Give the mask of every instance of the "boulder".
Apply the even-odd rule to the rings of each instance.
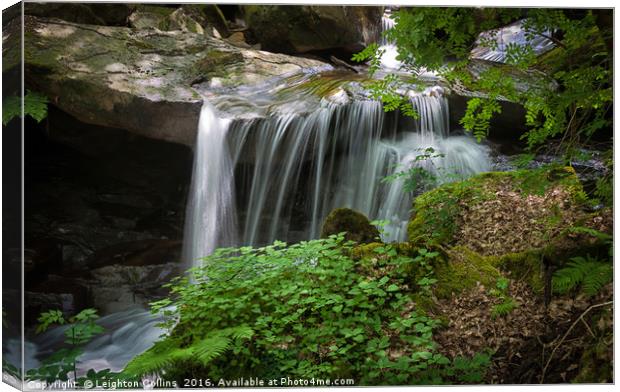
[[[162,30],[167,30],[164,26],[164,21],[168,20],[171,14],[175,11],[173,8],[150,5],[138,5],[128,18],[130,27],[138,29],[143,29],[156,28]]]
[[[323,224],[321,232],[321,238],[326,238],[332,235],[338,234],[342,232],[346,232],[345,239],[361,243],[372,243],[377,241],[380,237],[379,231],[375,226],[371,225],[367,217],[361,213],[348,208],[339,208],[334,210],[328,215]]]
[[[600,236],[592,235],[592,230],[608,233],[612,230],[612,215],[608,208],[593,212],[589,210],[586,196],[573,168],[549,165],[533,170],[484,173],[461,182],[447,184],[417,197],[414,203],[413,215],[408,230],[410,243],[426,246],[438,246],[446,252],[448,263],[436,266],[437,280],[436,294],[442,298],[477,285],[493,286],[501,271],[510,273],[511,278],[526,282],[535,292],[542,292],[545,284],[545,269],[550,268],[559,268],[572,257],[604,252],[606,245]]]
[[[203,81],[221,87],[233,87],[264,82],[268,79],[328,65],[318,61],[236,47],[219,39],[185,31],[160,31],[155,29],[137,30],[130,28],[86,25],[63,21],[26,16],[25,21],[25,76],[27,87],[45,93],[54,105],[86,123],[124,129],[152,138],[190,145],[194,142],[202,98],[201,94],[193,85]],[[2,31],[6,39],[3,46],[10,48],[18,44],[18,31]],[[3,63],[3,71],[19,65],[18,58]],[[10,24],[9,28],[19,28],[19,24]]]
[[[118,3],[114,4],[101,4],[93,3],[87,4],[65,3],[42,3],[26,2],[24,5],[24,13],[27,15],[50,18],[55,18],[71,22],[98,25],[121,26],[127,26],[129,15],[133,12],[135,5]]]
[[[211,36],[228,37],[230,34],[226,20],[217,6],[210,4],[185,4],[176,9],[175,8],[152,5],[140,5],[136,6],[135,10],[129,17],[130,26],[139,29],[155,28],[164,31],[172,31],[176,30],[187,31]]]
[[[249,5],[242,5],[242,10],[246,24],[256,39],[265,50],[287,53],[304,53],[316,51],[338,51],[350,54],[362,50],[367,44],[377,41],[380,33],[378,29],[383,11],[382,7],[324,6]]]

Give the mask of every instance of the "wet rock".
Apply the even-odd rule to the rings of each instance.
[[[162,286],[172,278],[181,274],[180,263],[170,263],[140,266],[133,266],[114,264],[92,270],[91,274],[92,280],[88,282],[92,287],[92,306],[98,308],[103,315],[125,310],[133,306],[147,307],[154,298],[160,298],[167,294],[167,290]]]
[[[129,17],[130,26],[137,29],[157,29],[163,31],[172,31],[177,30],[219,37],[217,38],[228,37],[230,34],[226,20],[218,6],[211,4],[186,4],[176,8],[154,5],[141,4],[136,6],[135,10]]]
[[[128,132],[85,124],[51,106],[47,120],[49,129],[47,134],[32,126],[26,136],[26,173],[25,223],[27,255],[26,279],[28,292],[60,295],[70,294],[77,310],[90,306],[108,310],[133,303],[134,297],[129,285],[122,277],[111,279],[112,272],[105,272],[107,281],[125,282],[116,291],[126,293],[112,301],[117,304],[110,308],[105,304],[106,298],[112,300],[116,288],[114,284],[104,285],[92,275],[92,271],[118,264],[138,270],[135,289],[142,289],[136,296],[136,302],[146,303],[159,294],[161,286],[171,274],[165,273],[159,278],[160,272],[169,267],[154,267],[172,263],[178,264],[183,227],[185,193],[190,181],[192,157],[190,149],[181,145],[154,140],[134,135]],[[60,304],[57,297],[34,298],[32,312],[39,312],[43,303]],[[15,252],[15,272],[19,277],[19,253]],[[160,268],[158,273],[145,273],[142,268],[153,270]],[[94,296],[101,286],[104,294]],[[120,267],[115,269],[121,275],[126,274]],[[57,276],[62,276],[66,281],[58,281]]]
[[[321,238],[325,238],[342,232],[346,232],[345,239],[361,243],[372,243],[377,241],[380,237],[378,230],[375,226],[371,225],[367,217],[361,213],[348,208],[339,208],[334,210],[328,215],[323,224],[321,232]]]

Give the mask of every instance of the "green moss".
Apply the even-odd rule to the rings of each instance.
[[[470,205],[488,199],[493,196],[483,185],[490,174],[501,176],[505,173],[488,173],[460,182],[450,183],[420,195],[415,200],[413,210],[414,214],[408,226],[409,241],[415,244],[424,243],[446,244],[451,242],[456,228],[457,219],[463,203]]]
[[[369,222],[368,218],[361,213],[348,208],[339,208],[332,211],[326,218],[321,231],[321,238],[326,238],[337,233],[346,232],[345,239],[359,243],[372,243],[381,238],[378,229]]]
[[[418,244],[422,243],[449,244],[453,242],[459,218],[463,210],[484,201],[495,199],[495,193],[501,188],[520,193],[524,197],[534,194],[543,195],[549,190],[551,186],[560,185],[567,189],[576,205],[581,205],[587,198],[573,168],[554,165],[548,165],[537,169],[529,169],[507,172],[493,172],[483,173],[460,182],[449,183],[421,195],[415,199],[413,207],[413,215],[408,226],[408,234],[410,242]]]
[[[416,311],[420,314],[428,315],[429,314],[437,314],[437,304],[432,297],[426,293],[417,293],[412,295],[412,299],[416,306]],[[449,321],[445,315],[443,315],[441,321],[443,325],[448,325]]]
[[[434,289],[435,295],[439,298],[447,298],[454,294],[473,288],[479,283],[487,287],[493,287],[501,274],[497,265],[493,264],[495,260],[492,258],[482,256],[464,247],[455,247],[449,253],[449,260],[435,264],[435,275],[437,282]]]
[[[501,270],[509,272],[511,279],[525,281],[536,293],[542,293],[544,289],[544,281],[543,258],[541,252],[531,252],[511,253],[500,256],[489,256],[487,258],[491,264],[499,266]]]
[[[384,246],[384,244],[379,242],[370,242],[372,243],[362,244],[354,247],[351,253],[351,257],[355,260],[359,260],[370,257],[374,257],[377,255],[375,249],[379,247]]]

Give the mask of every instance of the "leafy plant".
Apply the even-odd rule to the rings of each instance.
[[[103,331],[102,327],[94,322],[99,318],[95,309],[88,309],[84,310],[67,320],[61,310],[52,310],[42,313],[38,319],[39,324],[36,330],[37,333],[45,332],[50,327],[54,325],[62,326],[68,324],[64,332],[66,348],[62,348],[42,362],[42,366],[36,369],[32,369],[26,372],[26,378],[29,380],[43,380],[51,383],[58,380],[65,381],[69,379],[70,373],[73,373],[73,379],[78,381],[77,370],[77,359],[82,353],[82,347]]]
[[[613,277],[613,268],[611,264],[588,256],[584,257],[574,257],[568,262],[566,267],[560,269],[555,272],[552,278],[552,282],[554,293],[564,294],[578,288],[587,296],[592,296],[599,292],[603,286],[612,281]]]
[[[500,100],[508,100],[522,104],[526,110],[524,119],[529,129],[522,136],[530,149],[543,145],[549,139],[558,138],[564,152],[582,143],[587,143],[596,132],[604,132],[611,137],[613,71],[611,65],[613,26],[608,16],[609,10],[585,10],[578,12],[568,9],[536,8],[532,9],[455,7],[406,7],[394,12],[395,27],[386,32],[386,38],[398,47],[398,59],[413,76],[408,78],[391,75],[377,81],[369,87],[374,96],[387,102],[386,110],[398,108],[397,92],[405,83],[418,84],[421,71],[436,71],[453,89],[479,92],[477,97],[470,99],[461,124],[479,139],[486,137],[492,117],[501,112]],[[472,50],[476,45],[493,49],[497,48],[497,29],[520,19],[526,36],[525,43],[506,45],[506,63],[486,66],[470,56]],[[354,56],[354,61],[371,61],[370,73],[376,72],[382,54],[379,46],[375,44]],[[556,44],[554,49],[542,56],[536,56],[533,49],[533,40],[542,36]],[[486,37],[479,35],[486,31]]]
[[[41,122],[47,115],[47,108],[48,100],[46,96],[39,93],[28,90],[23,100],[24,110],[24,114],[28,115],[38,122]],[[13,118],[21,116],[22,107],[21,97],[15,96],[8,96],[3,99],[3,125],[7,125]]]
[[[510,280],[504,277],[499,277],[496,282],[496,289],[491,290],[491,294],[503,300],[501,303],[494,305],[491,311],[491,315],[492,319],[510,314],[513,310],[519,306],[519,303],[509,296],[509,290]]]
[[[9,362],[4,358],[2,358],[2,369],[3,373],[5,373],[13,377],[17,380],[21,380],[22,376],[20,368],[18,368]]]
[[[446,371],[447,375],[454,377],[457,380],[463,383],[479,383],[483,382],[486,373],[491,364],[491,358],[492,354],[489,350],[484,352],[477,353],[471,358],[464,357],[460,356],[455,358],[451,366]]]
[[[273,245],[260,248],[244,247],[233,249],[220,249],[205,259],[202,267],[191,269],[186,277],[179,278],[170,285],[172,297],[156,303],[152,310],[168,312],[165,325],[171,329],[154,347],[131,361],[125,371],[134,375],[157,373],[165,378],[176,379],[191,377],[232,378],[251,375],[266,378],[289,377],[318,378],[341,377],[354,378],[361,385],[420,383],[441,378],[451,361],[436,351],[432,336],[439,323],[414,306],[414,294],[433,284],[429,265],[439,254],[423,249],[414,250],[415,257],[404,255],[391,245],[375,247],[371,255],[361,260],[354,260],[350,257],[355,243],[345,241],[342,233],[328,238],[291,245],[276,241]]]
[[[435,148],[429,147],[422,149],[417,149],[423,153],[416,156],[408,165],[404,170],[394,172],[394,173],[383,178],[381,182],[392,182],[398,180],[404,181],[403,188],[404,192],[421,193],[430,189],[436,185],[438,179],[435,173],[439,170],[433,160],[437,158],[441,158],[445,155],[435,152]]]
[[[492,309],[491,314],[492,319],[499,317],[505,316],[509,314],[516,308],[519,306],[517,302],[515,302],[513,298],[508,297],[504,298],[503,302],[494,306]]]
[[[389,232],[384,228],[390,224],[390,220],[374,220],[369,223],[374,226],[379,230],[380,236],[389,236]],[[381,238],[377,238],[378,241]]]

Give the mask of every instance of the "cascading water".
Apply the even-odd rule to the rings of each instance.
[[[386,69],[395,70],[401,67],[402,63],[396,59],[398,52],[396,45],[392,42],[391,42],[382,34],[380,43],[380,49],[384,52],[381,58],[381,66]],[[395,27],[395,21],[391,17],[391,10],[387,8],[381,20],[382,26],[382,32],[383,33]]]
[[[236,218],[234,205],[233,166],[226,137],[230,121],[219,117],[209,102],[205,99],[200,116],[194,154],[194,162],[191,186],[186,212],[183,258],[194,265],[199,264],[199,259],[210,254],[218,247],[236,245]]]
[[[406,72],[403,62],[397,59],[398,53],[398,49],[395,43],[387,39],[383,33],[395,27],[396,26],[396,22],[392,15],[392,9],[386,8],[381,20],[382,34],[379,48],[382,52],[380,63],[383,71],[396,72]],[[420,68],[415,71],[418,78],[431,81],[433,80],[437,80],[437,73],[428,71],[424,68]]]
[[[490,169],[486,147],[465,136],[449,136],[448,109],[446,97],[418,94],[410,99],[420,115],[410,131],[398,132],[398,127],[387,119],[380,103],[373,101],[354,101],[346,105],[326,104],[307,115],[286,115],[236,122],[231,125],[230,132],[236,162],[241,155],[253,157],[245,169],[237,170],[237,182],[245,196],[239,205],[241,218],[240,236],[242,245],[260,245],[270,243],[277,239],[292,242],[318,237],[322,221],[333,208],[348,207],[362,212],[372,219],[388,220],[387,233],[383,239],[387,241],[404,240],[412,196],[403,190],[403,181],[383,182],[383,178],[397,171],[405,170],[413,165],[423,165],[442,181],[442,177],[457,175],[465,176]],[[429,147],[442,156],[430,162],[416,162],[416,157]]]

